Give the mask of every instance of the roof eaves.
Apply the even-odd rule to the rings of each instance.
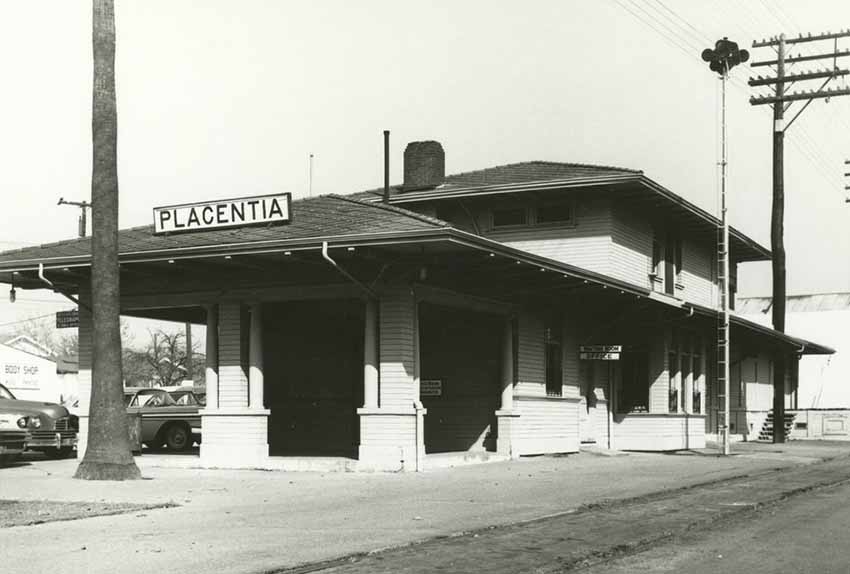
[[[645,175],[641,175],[639,179],[640,183],[652,191],[679,205],[704,220],[713,225],[718,227],[721,225],[721,221],[713,215],[682,197],[674,193],[668,189]],[[743,243],[748,247],[761,255],[763,259],[771,259],[772,255],[771,251],[760,244],[737,229],[730,227],[730,233],[734,238]]]
[[[433,200],[462,198],[474,196],[493,195],[530,191],[539,191],[543,190],[623,183],[638,180],[641,176],[637,174],[622,174],[562,179],[542,180],[516,183],[475,185],[445,189],[438,188],[431,190],[419,192],[413,192],[391,196],[390,202],[394,204],[411,203]]]

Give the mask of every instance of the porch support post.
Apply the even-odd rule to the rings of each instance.
[[[267,431],[269,411],[262,407],[262,386],[261,379],[252,391],[248,381],[254,363],[249,359],[249,365],[244,364],[244,345],[250,341],[245,332],[247,324],[243,319],[244,309],[239,301],[220,302],[218,313],[218,401],[215,409],[210,405],[200,412],[202,424],[202,441],[200,451],[201,465],[205,467],[226,468],[264,468],[268,466],[268,438]],[[262,346],[259,342],[254,349],[262,353]],[[254,395],[257,389],[259,385],[259,395]],[[248,329],[249,333],[255,329]]]
[[[420,349],[421,345],[419,313],[420,306],[418,300],[414,299],[413,323],[414,331],[413,335],[414,349],[414,375],[413,406],[416,413],[416,418],[415,441],[416,445],[415,462],[415,470],[419,472],[424,470],[425,443],[424,436],[424,416],[426,412],[420,397],[421,381],[421,362]]]
[[[249,408],[253,410],[262,410],[264,406],[263,344],[262,333],[263,326],[262,319],[262,306],[258,303],[254,303],[250,309],[250,327],[249,350]]]
[[[379,405],[378,349],[377,342],[378,308],[377,300],[370,298],[366,301],[365,308],[364,351],[364,402],[363,407],[367,409],[377,409]]]
[[[75,413],[79,418],[79,425],[77,449],[77,456],[79,460],[83,459],[87,445],[89,418],[89,408],[91,396],[93,347],[93,320],[91,310],[91,297],[90,290],[81,286],[79,294],[79,299],[82,304],[78,307],[79,315],[78,338],[78,365],[77,388],[78,407]]]
[[[514,412],[514,321],[513,317],[507,317],[503,329],[502,358],[502,385],[500,409],[495,412],[497,419],[497,452],[508,457],[516,458],[512,444],[512,432],[520,413]]]
[[[419,453],[423,451],[419,431],[422,427],[422,415],[426,414],[425,409],[417,407],[418,399],[417,302],[410,285],[388,285],[382,290],[377,311],[371,314],[367,304],[367,326],[370,315],[379,321],[377,332],[379,338],[377,363],[380,385],[376,385],[378,394],[375,406],[369,406],[367,401],[374,400],[368,388],[369,381],[364,389],[364,407],[357,409],[360,421],[360,443],[358,451],[358,468],[362,470],[416,470],[421,463]],[[367,343],[363,362],[368,362],[369,347]],[[371,371],[364,363],[364,375]]]
[[[218,305],[210,304],[205,306],[207,323],[206,329],[205,366],[206,410],[217,410],[219,405],[218,390],[218,372],[219,368],[218,359]]]

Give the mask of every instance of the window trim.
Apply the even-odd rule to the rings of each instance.
[[[536,204],[531,210],[532,219],[531,226],[542,228],[568,228],[575,227],[576,223],[576,202],[572,200],[568,201],[552,201]],[[565,220],[541,222],[539,218],[540,209],[555,206],[561,207],[565,206],[569,208],[570,212],[570,216],[569,220]]]
[[[491,208],[489,211],[489,217],[490,229],[496,231],[519,229],[528,228],[531,224],[531,219],[528,206],[522,206],[520,207],[513,207]],[[497,225],[495,221],[496,219],[495,215],[497,211],[522,211],[524,214],[524,222],[515,224]]]

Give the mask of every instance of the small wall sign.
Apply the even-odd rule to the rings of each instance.
[[[420,380],[420,397],[438,397],[442,396],[442,380],[434,379]]]
[[[195,231],[210,229],[286,223],[291,220],[291,193],[282,193],[270,195],[159,207],[154,208],[154,234]]]
[[[620,360],[620,355],[622,351],[622,345],[584,345],[580,347],[580,360]]]
[[[72,309],[74,310],[56,312],[56,329],[69,328],[75,328],[79,327],[79,314],[78,309]]]

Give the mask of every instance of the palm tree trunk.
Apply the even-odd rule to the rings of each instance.
[[[92,129],[93,137],[92,214],[92,292],[93,314],[93,363],[88,440],[85,454],[75,474],[76,478],[95,480],[123,480],[141,478],[130,450],[126,413],[123,401],[123,386],[120,323],[120,297],[118,253],[117,109],[115,91],[115,29],[113,0],[93,0],[93,50],[94,72]]]

